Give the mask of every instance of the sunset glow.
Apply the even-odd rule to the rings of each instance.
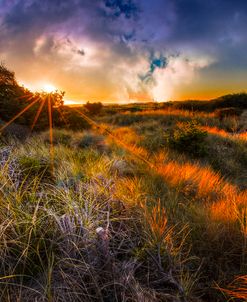
[[[56,87],[51,84],[47,84],[49,83],[45,84],[44,85],[42,89],[44,92],[51,93],[56,91],[58,89]]]
[[[246,33],[246,1],[239,0],[237,5],[234,1],[226,2],[222,0],[205,2],[192,0],[184,1],[136,0],[122,1],[108,0],[86,1],[41,1],[37,0],[17,1],[2,1],[0,5],[1,44],[0,49],[0,57],[10,68],[16,71],[16,76],[20,82],[26,83],[28,87],[40,88],[37,84],[45,77],[51,79],[66,92],[65,98],[74,103],[100,101],[108,103],[126,103],[135,101],[159,101],[190,99],[208,99],[229,93],[243,91],[246,87],[246,58],[245,51],[247,42]],[[47,91],[52,91],[51,86]]]

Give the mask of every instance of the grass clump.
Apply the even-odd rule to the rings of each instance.
[[[104,138],[102,136],[98,136],[94,135],[91,133],[85,133],[76,143],[77,147],[82,148],[80,149],[89,148],[94,148],[99,151],[103,151],[105,146],[104,142]]]
[[[48,179],[52,177],[49,160],[45,158],[37,158],[30,156],[21,156],[18,160],[20,170],[23,176],[27,176],[32,177],[39,176],[43,179],[44,178]]]

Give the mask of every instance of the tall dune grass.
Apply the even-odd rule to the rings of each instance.
[[[103,301],[107,299],[111,301],[186,301],[193,293],[193,277],[188,284],[189,269],[182,264],[185,232],[176,233],[169,221],[163,224],[164,211],[161,205],[152,209],[139,208],[137,200],[145,197],[145,192],[138,192],[134,186],[128,203],[124,195],[126,184],[130,190],[130,178],[114,173],[116,160],[122,160],[116,156],[113,161],[107,154],[90,146],[78,150],[76,141],[81,139],[84,134],[71,138],[71,147],[63,142],[55,144],[55,173],[51,179],[47,165],[41,171],[39,163],[49,154],[49,146],[45,143],[46,133],[39,137],[34,137],[24,143],[2,148],[0,179],[1,186],[0,225],[1,246],[0,287],[1,301]],[[27,155],[29,159],[24,168],[22,158]],[[183,267],[183,274],[176,267]],[[186,283],[182,275],[186,273]]]
[[[232,161],[245,166],[245,143],[241,137],[227,133],[213,114],[202,114],[180,111],[163,110],[159,112],[143,112],[128,116],[123,114],[115,125],[102,124],[103,128],[111,130],[112,135],[104,136],[104,131],[95,131],[74,132],[62,130],[54,130],[55,173],[50,173],[49,156],[49,135],[45,133],[31,137],[23,143],[15,141],[2,142],[0,149],[0,261],[0,301],[76,301],[167,301],[178,302],[225,301],[226,295],[245,300],[247,251],[247,191],[233,182],[223,170],[215,170],[207,157],[194,159],[189,156],[169,149],[163,141],[163,134],[168,127],[172,127],[177,123],[197,118],[208,133],[209,151],[217,150],[227,156],[233,152]],[[130,126],[119,127],[123,117],[129,119]],[[243,276],[234,283],[234,287],[226,287],[238,275]],[[144,118],[156,115],[161,117],[153,122]],[[215,287],[215,283],[221,288],[227,288],[222,295]]]

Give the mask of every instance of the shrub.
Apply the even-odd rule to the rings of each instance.
[[[90,103],[88,102],[83,106],[89,113],[90,114],[94,115],[100,113],[101,109],[102,111],[103,106],[101,102],[95,103]]]
[[[183,123],[179,123],[175,128],[170,130],[170,132],[166,135],[166,139],[169,146],[177,150],[182,152],[189,153],[194,156],[202,156],[206,154],[206,144],[205,139],[207,135],[206,131],[202,130],[201,130],[196,121],[188,121],[190,122]]]
[[[67,107],[69,106],[64,106],[63,111],[64,119],[66,120],[67,124],[67,129],[73,130],[76,131],[84,129],[88,129],[91,127],[88,122],[83,119],[79,113],[72,108]],[[56,126],[58,126],[57,124]]]

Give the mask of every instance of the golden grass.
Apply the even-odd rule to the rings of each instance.
[[[163,176],[166,182],[167,182],[174,187],[180,187],[182,192],[198,201],[207,202],[211,219],[215,221],[220,221],[230,223],[238,221],[240,207],[246,206],[247,196],[247,190],[239,192],[236,186],[233,185],[222,179],[220,175],[216,173],[209,167],[202,167],[198,164],[189,164],[191,163],[179,164],[174,162],[170,162],[164,165],[161,165],[158,169],[159,174]]]
[[[148,152],[143,148],[136,145],[140,142],[141,138],[141,137],[137,135],[135,131],[128,127],[120,127],[122,128],[117,128],[111,131],[111,135],[108,135],[108,141],[116,143],[118,146],[122,147],[127,150],[132,154],[133,154],[140,159],[144,161],[145,161],[148,156]],[[107,125],[100,125],[103,129],[107,129],[108,132],[111,128]]]
[[[135,131],[128,127],[122,127],[120,128],[114,129],[112,132],[113,135],[120,140],[122,140],[127,143],[130,144],[136,144],[140,142],[141,138],[141,137],[137,135]]]
[[[235,299],[240,299],[243,301],[247,301],[247,275],[242,276],[238,277],[234,280],[234,281],[229,287],[228,289],[221,289],[222,291],[226,293],[231,297]]]
[[[247,190],[240,192],[236,186],[231,184],[222,178],[220,174],[212,170],[210,166],[205,165],[203,166],[199,163],[194,163],[186,162],[180,163],[177,161],[169,159],[167,153],[160,152],[159,154],[152,158],[145,149],[129,143],[129,141],[139,141],[137,135],[133,133],[133,129],[127,131],[124,127],[124,133],[131,133],[131,140],[124,141],[123,146],[135,157],[140,160],[144,161],[148,166],[151,169],[163,177],[163,178],[168,185],[174,188],[178,188],[186,196],[205,203],[206,202],[209,208],[211,219],[217,221],[232,222],[236,222],[239,214],[238,209],[247,201]],[[114,132],[120,139],[124,140],[124,136],[118,134],[123,132],[121,127]]]
[[[176,109],[172,108],[166,108],[168,109],[152,110],[147,110],[131,113],[131,114],[135,115],[139,115],[143,116],[148,115],[173,115],[178,116],[191,117],[191,118],[196,116],[197,117],[208,117],[212,118],[215,117],[215,113],[195,112],[187,110]],[[122,115],[127,115],[130,113],[128,112],[123,112]]]
[[[144,216],[147,222],[152,234],[157,242],[161,242],[163,239],[168,227],[167,223],[168,221],[165,208],[161,204],[160,200],[158,200],[157,204],[153,206],[151,210],[149,210],[146,204],[142,203],[141,206],[144,212]],[[169,236],[170,238],[170,233]]]
[[[238,134],[238,136],[240,139],[247,140],[247,132],[242,133]]]
[[[231,139],[238,139],[246,141],[247,139],[247,132],[241,133],[238,134],[238,133],[231,134],[228,132],[222,129],[215,127],[204,126],[200,128],[210,134],[216,135],[220,137]]]

